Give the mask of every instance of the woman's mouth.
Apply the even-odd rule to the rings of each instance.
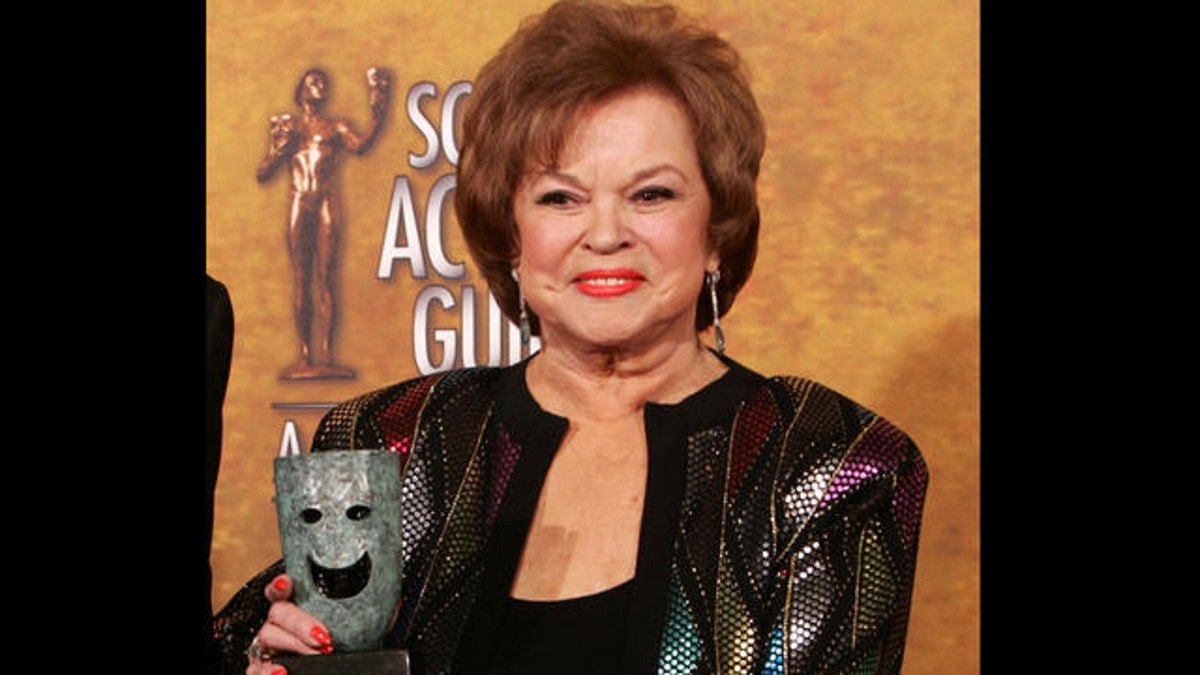
[[[645,280],[641,274],[631,269],[607,269],[605,270],[591,270],[581,273],[573,282],[578,290],[584,294],[593,297],[614,297],[629,293],[637,289]]]

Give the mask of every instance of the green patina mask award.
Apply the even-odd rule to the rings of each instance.
[[[335,450],[277,456],[274,469],[279,530],[287,574],[293,579],[293,601],[326,624],[337,650],[330,656],[304,657],[306,672],[340,673],[346,657],[380,651],[384,640],[395,619],[400,596],[401,549],[400,542],[401,484],[400,456],[383,450]],[[406,654],[392,651],[387,654],[405,657],[403,669],[376,669],[371,672],[407,673]],[[358,658],[358,672],[371,669]],[[288,664],[289,672],[297,672],[296,666]]]

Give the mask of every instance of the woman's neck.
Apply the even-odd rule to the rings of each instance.
[[[529,362],[526,372],[528,386],[535,399],[547,411],[572,419],[586,418],[605,419],[640,412],[647,402],[671,404],[681,401],[718,378],[727,370],[727,366],[697,340],[691,342],[663,344],[636,354],[609,351],[582,353],[574,350],[558,349],[551,343],[544,343],[540,352]]]

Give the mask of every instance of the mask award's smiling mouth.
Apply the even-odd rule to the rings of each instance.
[[[342,599],[352,597],[360,593],[366,586],[370,578],[371,564],[369,553],[365,553],[358,561],[347,567],[341,568],[327,568],[317,564],[309,555],[308,560],[311,576],[315,589],[324,596],[331,599]]]

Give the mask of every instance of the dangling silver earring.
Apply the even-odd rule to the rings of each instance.
[[[511,274],[512,278],[517,284],[519,296],[519,325],[521,342],[523,346],[528,346],[531,340],[531,329],[527,311],[525,298],[520,285],[518,270],[512,267]]]
[[[717,288],[720,278],[720,271],[718,269],[711,272],[706,272],[707,281],[710,292],[712,307],[714,334],[718,353],[724,355],[725,347],[725,341],[719,318],[719,306]]]

